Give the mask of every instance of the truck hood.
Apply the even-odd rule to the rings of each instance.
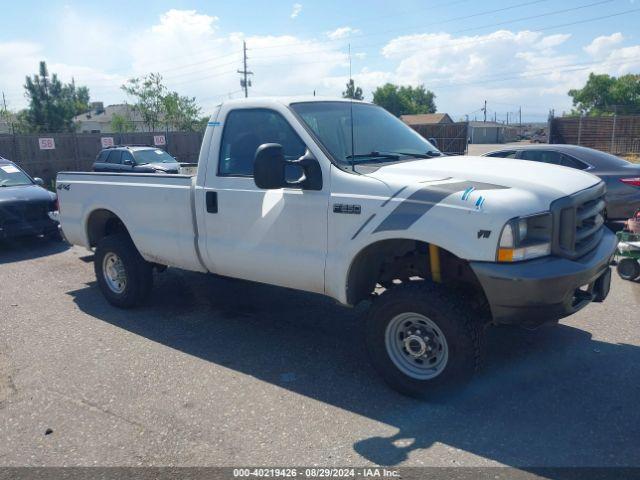
[[[394,187],[426,182],[449,178],[494,184],[525,191],[544,198],[549,202],[585,189],[597,184],[601,179],[588,173],[564,167],[523,160],[470,156],[453,156],[404,162],[384,166],[368,175]]]

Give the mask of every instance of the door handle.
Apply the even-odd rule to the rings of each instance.
[[[217,192],[213,191],[207,191],[206,194],[206,208],[208,213],[218,213],[218,203]]]

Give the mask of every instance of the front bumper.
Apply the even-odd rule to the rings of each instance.
[[[609,266],[617,246],[617,238],[610,230],[605,228],[601,241],[595,249],[582,257],[575,260],[552,256],[528,261],[508,264],[484,262],[470,262],[471,266],[484,290],[490,306],[494,322],[501,323],[534,326],[556,321],[578,311],[592,301],[602,302],[608,295],[611,275]]]
[[[59,230],[59,223],[48,217],[46,217],[38,220],[34,220],[8,223],[0,223],[0,239],[5,239],[17,237],[53,234]]]

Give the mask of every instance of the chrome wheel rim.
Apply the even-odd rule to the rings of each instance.
[[[104,255],[102,268],[105,281],[110,290],[120,295],[125,290],[127,282],[126,272],[122,261],[119,256],[112,252],[110,252]]]
[[[448,359],[448,345],[442,330],[431,320],[427,317],[418,313],[408,312],[397,315],[388,323],[385,333],[385,343],[387,352],[394,365],[404,374],[412,378],[420,380],[429,380],[438,376],[445,369]]]

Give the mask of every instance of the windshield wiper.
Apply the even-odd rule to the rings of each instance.
[[[397,152],[390,152],[390,153],[399,155],[404,156],[417,158],[426,159],[436,157],[441,155],[441,153],[436,151],[429,151],[425,153],[419,153]]]
[[[347,159],[359,159],[363,158],[372,159],[387,159],[398,160],[400,157],[400,155],[393,153],[384,153],[376,151],[371,151],[373,152],[362,154],[355,154],[346,156]]]

